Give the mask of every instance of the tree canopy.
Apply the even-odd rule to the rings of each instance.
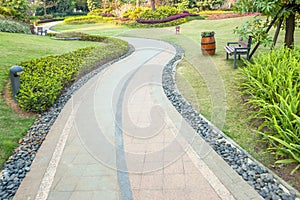
[[[264,40],[268,40],[267,34],[272,26],[277,26],[277,30],[275,35],[273,39],[273,47],[276,42],[278,34],[281,29],[285,30],[285,45],[290,48],[293,48],[294,40],[294,32],[296,23],[299,19],[300,0],[239,0],[235,5],[237,9],[241,12],[259,12],[268,18],[264,22],[260,19],[255,19],[252,23],[248,22],[246,26],[248,30],[248,34],[252,34],[260,43]],[[240,28],[237,32],[243,33],[242,32],[246,33],[247,31],[245,27],[244,28]]]

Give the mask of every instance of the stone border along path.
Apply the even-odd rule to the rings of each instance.
[[[290,193],[287,189],[276,180],[271,173],[268,173],[268,170],[255,161],[254,161],[242,150],[224,136],[221,132],[195,111],[192,108],[178,92],[176,88],[176,84],[174,79],[176,62],[183,56],[182,50],[178,47],[176,47],[177,51],[175,58],[171,60],[169,64],[165,67],[163,75],[163,87],[167,96],[178,111],[190,124],[215,150],[219,155],[265,198],[273,199],[277,199],[276,194],[280,196],[283,199],[295,199],[293,192]],[[90,78],[111,64],[107,64],[90,73],[71,86],[65,93],[48,112],[44,113],[40,116],[29,130],[27,136],[22,139],[22,145],[20,145],[4,166],[1,173],[0,186],[0,199],[11,198],[14,194],[25,175],[30,169],[30,165],[34,158],[37,150],[44,139],[51,126],[55,120],[63,106],[75,91]]]

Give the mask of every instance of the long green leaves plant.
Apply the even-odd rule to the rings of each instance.
[[[240,86],[242,90],[242,94],[248,97],[247,103],[251,105],[255,110],[251,117],[256,122],[258,121],[262,123],[258,128],[258,133],[262,135],[265,140],[268,141],[269,146],[268,150],[276,154],[279,160],[275,163],[298,163],[291,174],[300,168],[300,53],[299,49],[291,50],[283,47],[272,51],[266,54],[261,54],[257,57],[253,59],[253,62],[247,62],[247,67],[241,69],[241,77]]]

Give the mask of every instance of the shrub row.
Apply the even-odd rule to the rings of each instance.
[[[139,19],[135,20],[139,23],[146,24],[151,24],[164,23],[168,22],[182,18],[184,18],[188,16],[200,16],[196,14],[191,14],[187,12],[184,12],[182,13],[170,16],[166,18],[155,20]]]
[[[280,160],[276,161],[276,163],[298,163],[292,173],[300,167],[300,78],[300,53],[299,49],[292,50],[285,48],[280,48],[269,53],[260,55],[256,58],[253,59],[253,63],[247,62],[247,67],[241,70],[242,75],[241,82],[242,94],[248,97],[248,103],[252,106],[255,111],[252,117],[257,122],[263,122],[258,129],[259,133],[263,135],[270,145],[269,150],[275,153]]]
[[[95,16],[90,15],[88,16],[73,17],[69,17],[64,20],[64,23],[67,24],[77,24],[94,23],[99,23],[106,22],[114,20],[113,19],[109,17]]]
[[[111,38],[105,38],[106,45],[95,47],[89,47],[81,49],[68,53],[60,55],[43,57],[38,59],[33,59],[19,64],[24,67],[24,72],[21,76],[20,80],[21,82],[21,86],[17,96],[17,99],[20,107],[28,111],[41,112],[50,107],[54,102],[64,87],[68,85],[78,77],[90,71],[96,67],[120,56],[124,54],[128,51],[128,43],[119,39]],[[95,36],[91,36],[92,41],[96,41]],[[103,41],[103,37],[99,37],[99,40]],[[86,37],[83,39],[90,39]]]
[[[187,20],[186,18],[182,18],[180,19],[179,19],[164,23],[149,24],[145,24],[139,23],[135,21],[116,21],[116,24],[119,24],[128,26],[132,28],[152,28],[167,27],[179,25],[188,21]]]
[[[148,20],[154,20],[163,19],[173,15],[179,14],[181,11],[178,9],[174,7],[166,6],[160,6],[154,11],[153,11],[149,8],[140,7],[136,7],[133,9],[128,10],[123,13],[122,16],[124,18],[128,18],[132,20],[135,20],[140,18]]]
[[[4,32],[17,33],[24,33],[29,34],[30,32],[29,26],[26,24],[19,22],[11,20],[3,19],[5,20],[0,20],[0,32]]]
[[[108,17],[112,17],[114,16],[113,11],[111,8],[101,9],[102,8],[98,8],[96,9],[95,9],[91,11],[86,15],[91,16],[101,16]]]

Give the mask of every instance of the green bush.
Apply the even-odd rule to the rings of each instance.
[[[260,134],[269,142],[270,146],[269,150],[275,153],[281,159],[275,163],[299,163],[292,172],[292,173],[300,167],[300,78],[300,49],[291,50],[286,48],[280,48],[269,53],[260,55],[256,58],[253,59],[253,63],[247,62],[247,67],[241,70],[242,74],[241,82],[242,94],[249,97],[248,103],[252,106],[255,111],[252,118],[259,122],[263,122],[258,129]]]
[[[103,9],[99,8],[98,8],[96,9],[95,9],[91,11],[86,15],[90,16],[101,16],[103,12]]]
[[[134,9],[130,9],[125,11],[122,15],[123,18],[128,18],[132,20],[134,20],[140,18],[141,18],[142,13],[146,11],[144,10],[148,10],[150,8],[136,7]]]
[[[132,28],[154,28],[167,27],[179,25],[184,23],[188,21],[187,20],[186,18],[182,18],[168,22],[162,23],[149,24],[145,24],[139,23],[135,21],[117,21],[116,23],[118,24],[125,25]]]
[[[24,72],[21,76],[20,80],[21,82],[21,86],[17,96],[17,99],[20,107],[28,111],[41,112],[52,106],[64,87],[68,85],[78,77],[88,72],[96,67],[116,58],[122,55],[128,51],[128,43],[114,38],[106,38],[107,44],[103,46],[82,48],[72,52],[60,55],[43,57],[38,59],[33,59],[19,64],[24,67]],[[103,37],[98,37],[102,40],[103,40]]]
[[[174,7],[166,6],[158,6],[155,11],[153,11],[149,8],[137,7],[136,8],[125,11],[122,15],[123,18],[128,18],[132,20],[135,20],[140,18],[148,20],[153,20],[166,18],[172,15],[179,14],[180,12],[180,10]]]
[[[89,16],[72,17],[69,17],[64,20],[65,25],[66,24],[81,24],[90,23],[88,24],[95,23],[100,23],[112,21],[112,19],[108,17],[97,16],[93,16],[91,15]]]
[[[88,36],[88,34],[80,32],[63,32],[61,33],[54,33],[54,36],[57,38],[78,38],[82,36]]]
[[[150,9],[148,10],[144,13],[141,16],[142,19],[152,20],[159,19],[163,19],[173,15],[181,13],[182,12],[178,9],[174,7],[166,6],[160,6],[154,11],[150,10]]]
[[[5,7],[0,6],[0,15],[1,15],[7,18],[14,19],[20,19],[22,18],[21,14],[12,9]]]
[[[105,42],[107,39],[107,37],[103,36],[98,36],[92,35],[82,34],[84,35],[80,35],[79,40],[83,41],[87,41],[100,42]]]
[[[23,23],[11,20],[0,20],[0,32],[4,32],[17,33],[24,33],[29,34],[31,33],[28,25],[27,25]]]

